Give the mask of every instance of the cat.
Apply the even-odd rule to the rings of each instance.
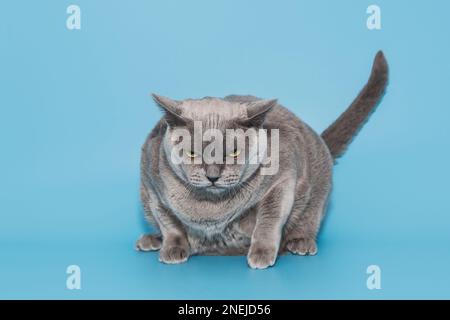
[[[274,265],[278,255],[287,252],[299,255],[315,255],[317,251],[316,239],[325,211],[332,184],[332,169],[336,158],[342,155],[351,141],[375,108],[384,94],[388,81],[388,65],[383,53],[379,51],[375,58],[369,80],[357,97],[344,113],[320,135],[275,100],[264,100],[251,96],[230,95],[224,98],[207,97],[200,99],[175,100],[154,94],[153,98],[164,114],[143,145],[141,160],[141,197],[147,220],[157,228],[156,234],[145,234],[136,242],[136,249],[143,251],[159,250],[159,260],[164,263],[173,264],[185,262],[192,255],[247,255],[248,266],[255,269],[263,269]],[[264,164],[260,161],[250,164],[248,152],[240,156],[245,158],[242,164],[206,162],[205,156],[194,147],[179,156],[183,163],[175,163],[172,158],[175,146],[181,140],[175,136],[176,129],[183,129],[194,137],[194,123],[199,123],[203,129],[214,129],[227,135],[226,128],[266,129],[268,140],[273,136],[272,129],[278,129],[279,139],[278,155],[279,169],[275,174],[261,175]],[[235,158],[239,150],[224,148],[225,158]],[[194,158],[205,161],[195,163]],[[249,145],[256,142],[248,140]],[[204,146],[204,140],[199,145]]]

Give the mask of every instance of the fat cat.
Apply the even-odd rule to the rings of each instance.
[[[141,160],[141,196],[146,218],[158,231],[154,234],[145,234],[136,242],[136,249],[143,251],[159,250],[159,261],[170,264],[186,262],[191,255],[246,255],[250,268],[263,269],[274,265],[277,258],[283,251],[301,255],[313,255],[317,253],[316,238],[325,213],[327,202],[332,186],[332,169],[336,158],[341,156],[383,96],[388,80],[388,64],[381,50],[376,55],[368,82],[346,111],[320,135],[275,100],[265,100],[250,96],[231,95],[224,98],[207,97],[200,99],[175,100],[157,95],[152,96],[164,114],[143,145]],[[227,138],[227,128],[252,129],[267,132],[268,145],[272,144],[273,129],[277,130],[279,142],[277,152],[278,170],[273,174],[261,174],[265,165],[262,159],[250,163],[251,153],[233,145],[223,147],[223,159],[244,159],[239,163],[235,161],[209,161],[200,148],[205,146],[205,141],[195,142],[195,123],[203,129],[214,129]],[[180,137],[174,134],[181,129],[193,136],[193,140],[178,157],[181,162],[173,162],[173,154]],[[250,147],[257,141],[247,138],[246,146]]]

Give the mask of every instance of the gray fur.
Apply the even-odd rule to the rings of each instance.
[[[384,94],[388,81],[388,65],[386,60],[382,51],[379,51],[375,57],[371,74],[368,82],[346,111],[332,124],[322,133],[322,137],[334,158],[337,158],[344,153],[348,145],[358,132],[374,110]]]
[[[228,96],[222,99],[216,98],[191,99],[180,101],[154,95],[155,102],[162,108],[165,114],[148,137],[142,149],[141,168],[141,196],[147,219],[159,230],[159,234],[142,236],[135,245],[139,251],[160,250],[160,261],[167,263],[178,263],[186,261],[193,254],[216,255],[246,255],[250,267],[259,269],[272,266],[279,254],[285,251],[300,255],[317,254],[316,238],[325,210],[332,183],[333,156],[341,153],[351,138],[348,133],[357,130],[336,130],[347,134],[341,141],[329,134],[325,139],[333,142],[332,154],[322,138],[292,113],[274,100],[262,100],[252,96]],[[173,128],[182,127],[192,130],[191,125],[192,120],[201,121],[204,128],[216,128],[220,130],[235,126],[262,127],[266,129],[279,129],[280,134],[279,159],[279,172],[274,175],[259,175],[262,166],[246,164],[239,165],[173,164],[168,157],[172,147],[171,133]],[[355,123],[347,121],[346,126],[360,127],[365,117],[356,117]],[[211,177],[217,178],[216,184],[223,187],[219,191],[211,187]],[[352,110],[357,109],[357,103],[353,103]],[[370,80],[366,87],[370,92]]]

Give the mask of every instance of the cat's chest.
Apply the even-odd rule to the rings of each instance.
[[[211,255],[246,255],[251,242],[251,234],[247,233],[239,227],[239,223],[233,223],[226,228],[221,232],[212,234],[200,233],[196,231],[187,233],[192,253],[194,254]]]
[[[220,199],[200,199],[193,196],[188,190],[172,189],[167,189],[165,198],[170,209],[179,217],[181,221],[190,226],[196,228],[214,231],[213,229],[219,229],[223,230],[227,224],[247,210],[255,204],[257,200],[257,196],[253,194],[242,192],[237,196]]]

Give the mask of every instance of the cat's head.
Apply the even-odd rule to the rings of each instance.
[[[163,144],[165,153],[170,165],[177,176],[194,189],[215,194],[219,194],[228,191],[245,184],[246,180],[254,174],[261,164],[263,151],[265,147],[261,142],[260,130],[268,113],[276,104],[276,100],[255,100],[248,102],[231,101],[217,98],[190,99],[179,101],[153,94],[154,99],[164,112],[164,118],[168,125]]]

